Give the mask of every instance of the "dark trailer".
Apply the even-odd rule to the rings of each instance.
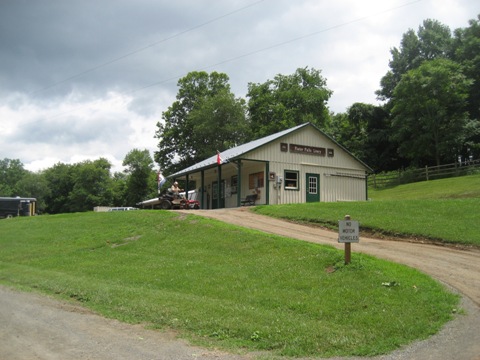
[[[0,197],[0,218],[9,218],[17,216],[31,216],[35,215],[36,199],[34,198],[8,197]]]

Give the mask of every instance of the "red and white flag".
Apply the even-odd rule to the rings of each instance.
[[[223,160],[221,157],[220,153],[217,149],[217,164],[220,165],[222,164]]]

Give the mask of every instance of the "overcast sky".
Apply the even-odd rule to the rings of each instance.
[[[192,71],[223,72],[229,76],[232,90],[237,97],[245,97],[248,83],[263,83],[278,74],[292,75],[297,68],[308,67],[320,70],[333,94],[328,104],[331,111],[342,112],[355,102],[378,104],[375,94],[382,76],[387,72],[391,48],[399,46],[402,35],[409,29],[417,30],[425,19],[436,19],[453,29],[468,26],[468,20],[476,18],[480,11],[479,0],[245,0],[15,0],[0,0],[0,158],[20,159],[27,170],[36,171],[48,168],[59,162],[72,163],[105,157],[112,163],[114,172],[122,170],[121,164],[126,154],[134,148],[150,150],[152,157],[158,141],[154,138],[157,122],[175,99],[178,79]]]

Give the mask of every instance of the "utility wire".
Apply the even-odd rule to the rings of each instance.
[[[240,12],[249,8],[257,5],[266,0],[260,0],[250,4],[202,23],[167,37],[143,47],[137,49],[127,53],[121,56],[107,61],[101,64],[88,69],[64,79],[29,93],[29,95],[33,95],[38,93],[52,88],[56,86],[77,78],[105,67],[129,57],[136,54],[144,51],[153,47],[157,45],[168,41],[193,31],[227,17]]]
[[[199,70],[205,70],[244,58],[295,42],[311,37],[339,28],[363,21],[369,18],[390,12],[421,2],[423,0],[414,0],[409,2],[368,15],[342,23],[335,25],[313,32],[278,43],[234,57],[209,65],[199,68]],[[124,95],[133,94],[140,91],[166,83],[181,78],[185,74],[181,74],[172,76],[168,78],[128,91],[123,92]],[[57,118],[72,112],[76,109],[50,117],[49,119]],[[251,6],[255,5],[261,1],[252,4],[248,6]],[[242,10],[240,9],[235,11],[237,12]],[[215,21],[214,19],[209,22]],[[188,30],[184,31],[188,33]]]
[[[403,8],[422,1],[423,0],[415,0],[407,3],[365,16],[320,30],[310,33],[275,44],[237,56],[217,62],[217,63],[199,68],[199,70],[206,70],[221,65],[254,55],[267,51],[314,36],[339,28],[363,21],[369,18],[390,12]],[[175,76],[153,83],[144,86],[131,91],[128,93],[133,93],[168,82],[180,78],[184,74]]]

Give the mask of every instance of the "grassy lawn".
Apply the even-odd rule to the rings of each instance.
[[[155,329],[172,329],[195,343],[235,351],[267,350],[271,355],[304,356],[368,356],[386,353],[415,340],[425,338],[438,331],[443,324],[450,319],[458,304],[458,297],[427,276],[413,269],[356,253],[352,254],[352,264],[343,266],[343,252],[333,248],[270,235],[195,216],[162,211],[127,212],[74,214],[13,219],[0,221],[0,283],[25,289],[31,289],[81,303],[103,315],[132,323],[144,323]]]
[[[374,200],[411,200],[434,199],[454,199],[475,198],[480,202],[480,174],[460,177],[429,181],[400,185],[390,189],[380,190],[369,190],[369,196]]]
[[[370,192],[371,201],[365,202],[349,202],[327,203],[294,204],[270,206],[259,206],[255,210],[262,214],[297,221],[315,223],[335,228],[340,220],[347,214],[354,220],[359,220],[361,229],[371,230],[388,235],[416,237],[422,237],[443,242],[476,246],[480,246],[480,227],[478,223],[478,214],[480,210],[480,175],[472,175],[463,177],[410,184],[400,186],[390,189]]]

